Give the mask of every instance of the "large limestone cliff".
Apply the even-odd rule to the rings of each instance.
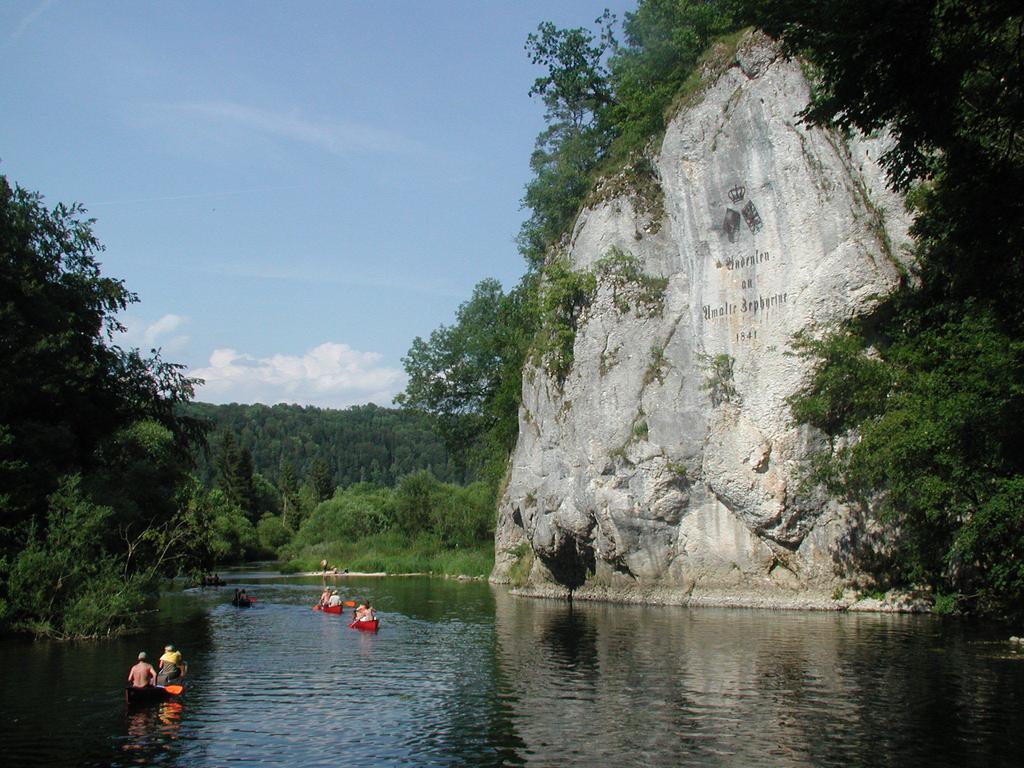
[[[886,191],[877,162],[881,140],[842,136],[798,124],[797,113],[806,106],[810,90],[798,63],[784,60],[769,41],[752,34],[724,62],[706,72],[705,90],[672,120],[654,160],[660,195],[607,192],[580,214],[566,249],[573,270],[589,270],[610,253],[627,253],[639,259],[646,274],[668,279],[658,312],[623,299],[624,285],[599,278],[595,299],[579,319],[571,370],[561,383],[533,364],[524,373],[519,437],[499,511],[494,581],[516,581],[528,592],[626,600],[824,606],[849,572],[846,558],[853,522],[844,508],[799,492],[799,465],[821,437],[792,423],[786,401],[806,375],[807,363],[790,353],[792,336],[801,329],[813,333],[841,319],[869,312],[900,278],[898,258],[908,244],[902,202]]]

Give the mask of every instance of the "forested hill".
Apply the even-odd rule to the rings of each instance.
[[[298,480],[311,477],[319,460],[325,463],[334,486],[346,486],[363,480],[390,486],[409,473],[425,468],[444,482],[462,482],[465,478],[441,440],[422,416],[406,411],[381,407],[371,404],[339,410],[281,404],[272,406],[260,405],[190,403],[183,407],[185,414],[203,419],[210,425],[208,450],[198,453],[196,475],[208,486],[213,484],[217,473],[217,458],[223,451],[225,435],[229,431],[237,447],[251,453],[253,470],[276,484],[283,467],[288,463]]]

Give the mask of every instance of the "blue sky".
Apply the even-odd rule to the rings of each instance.
[[[207,402],[291,402],[337,408],[370,401],[385,405],[405,386],[401,360],[412,340],[450,322],[479,280],[493,276],[510,288],[524,271],[513,240],[524,215],[519,206],[534,140],[543,126],[541,103],[526,94],[538,74],[523,49],[526,35],[547,19],[561,26],[589,26],[606,6],[618,13],[635,8],[635,0],[400,2],[112,2],[7,0],[0,8],[0,174],[54,202],[82,202],[96,220],[104,274],[121,278],[141,299],[125,315],[127,345],[162,348],[164,356],[207,380],[196,397]]]

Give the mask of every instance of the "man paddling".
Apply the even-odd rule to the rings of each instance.
[[[157,676],[155,670],[147,661],[147,654],[143,651],[138,654],[138,663],[131,668],[128,677],[128,681],[133,688],[145,688],[151,685],[155,685]]]

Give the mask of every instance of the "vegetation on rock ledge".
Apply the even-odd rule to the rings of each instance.
[[[913,277],[873,317],[849,324],[820,339],[798,338],[797,351],[814,362],[814,372],[792,403],[795,419],[819,428],[832,438],[831,449],[815,459],[812,476],[838,495],[893,523],[895,560],[888,564],[896,582],[923,584],[964,608],[999,614],[1019,613],[1024,602],[1024,456],[1024,306],[1015,296],[1024,276],[1024,205],[1014,191],[1024,180],[1024,14],[1019,3],[1004,1],[933,0],[914,3],[798,0],[744,3],[753,21],[783,40],[787,52],[805,57],[816,80],[811,103],[804,115],[805,122],[866,133],[887,128],[895,143],[882,159],[894,189],[908,190],[916,242]]]

